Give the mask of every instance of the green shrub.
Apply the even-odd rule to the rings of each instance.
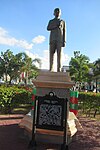
[[[10,112],[12,105],[12,100],[15,95],[15,92],[13,88],[11,87],[8,88],[3,86],[3,88],[1,85],[0,90],[0,104],[1,110],[3,110],[5,112]]]
[[[31,92],[28,91],[24,89],[17,89],[14,97],[13,98],[13,103],[17,105],[22,104],[26,104],[31,103]]]
[[[27,90],[22,88],[14,87],[12,87],[0,86],[0,110],[6,113],[10,113],[12,109],[20,104],[27,104],[31,103],[31,91],[27,89]]]
[[[80,92],[79,95],[79,107],[84,111],[82,112],[86,113],[90,115],[90,114],[91,109],[94,113],[94,118],[95,116],[97,111],[99,111],[100,113],[100,93],[86,92]]]

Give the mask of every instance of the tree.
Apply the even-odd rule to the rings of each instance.
[[[10,84],[12,80],[15,79],[20,78],[20,74],[23,72],[24,72],[28,75],[26,75],[27,77],[27,81],[29,77],[30,78],[34,77],[35,74],[36,76],[36,74],[38,70],[38,69],[35,64],[35,62],[39,63],[40,65],[41,63],[40,59],[35,59],[33,60],[24,53],[19,53],[15,55],[14,55],[12,51],[8,49],[7,51],[3,53],[4,52],[1,52],[0,63],[0,76],[3,77],[5,73],[6,77],[6,82],[7,80],[7,78],[8,74],[10,78],[9,82]]]
[[[94,78],[96,82],[96,93],[98,90],[98,82],[100,82],[100,58],[94,62],[94,67],[93,71],[94,75]],[[99,86],[99,88],[100,88],[100,87]]]
[[[36,62],[40,65],[39,66],[41,66],[41,60],[37,58],[33,60],[31,59],[33,58],[28,57],[24,52],[25,59],[24,60],[24,64],[22,68],[21,67],[21,72],[24,72],[25,74],[25,83],[28,84],[28,79],[33,78],[35,78],[37,76],[38,68],[38,67],[37,68],[35,64]]]
[[[4,67],[3,63],[5,62],[3,60],[0,56],[0,78],[4,77],[3,76],[4,71]]]
[[[3,53],[4,52],[1,52],[1,56],[0,67],[0,73],[2,77],[3,77],[5,73],[6,79],[6,83],[7,81],[7,74],[8,76],[11,71],[12,67],[12,66],[11,62],[14,57],[13,53],[9,50],[11,49],[8,49],[7,51]]]
[[[9,64],[11,64],[8,66],[12,68],[9,68],[10,70],[8,73],[10,77],[10,81],[9,81],[11,84],[12,79],[16,79],[20,77],[21,72],[21,68],[22,68],[24,64],[25,58],[23,53],[19,53],[15,55],[14,56],[12,60],[11,58],[11,60]]]
[[[86,56],[82,54],[80,54],[80,51],[74,51],[74,57],[72,57],[70,63],[69,61],[70,69],[70,74],[72,78],[75,82],[80,81],[78,82],[82,82],[86,80],[86,75],[88,74],[89,70],[89,58]]]
[[[100,58],[94,62],[94,67],[95,65],[93,72],[94,72],[94,76],[99,76],[100,74]]]

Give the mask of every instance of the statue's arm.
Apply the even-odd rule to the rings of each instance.
[[[50,20],[47,27],[47,30],[50,31],[55,29],[59,27],[58,26],[57,23],[52,20]]]
[[[64,21],[63,32],[63,47],[65,47],[66,39],[66,25]]]

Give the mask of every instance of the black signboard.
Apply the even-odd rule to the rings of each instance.
[[[67,128],[67,103],[68,99],[60,98],[56,96],[55,96],[53,92],[51,92],[47,95],[42,97],[43,96],[37,96],[35,99],[34,103],[33,120],[32,134],[32,138],[29,144],[29,148],[33,148],[32,147],[36,148],[35,130],[36,128],[52,130],[60,131],[64,131],[63,138],[63,142],[61,146],[61,150],[68,150],[68,145],[66,145],[66,140],[67,136],[66,138]]]
[[[37,111],[37,116],[36,127],[38,128],[45,129],[54,130],[58,130],[62,131],[64,126],[63,124],[64,122],[64,108],[65,100],[67,99],[59,98],[58,97],[53,95],[51,96],[52,95],[48,95],[43,97],[39,96],[38,98]]]

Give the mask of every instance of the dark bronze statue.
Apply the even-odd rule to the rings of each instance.
[[[48,31],[50,31],[50,71],[53,71],[53,64],[54,54],[56,50],[57,52],[57,72],[60,72],[61,70],[61,51],[62,47],[65,47],[65,23],[61,18],[60,20],[61,10],[58,8],[57,8],[54,10],[54,14],[55,18],[49,21],[47,28]]]

